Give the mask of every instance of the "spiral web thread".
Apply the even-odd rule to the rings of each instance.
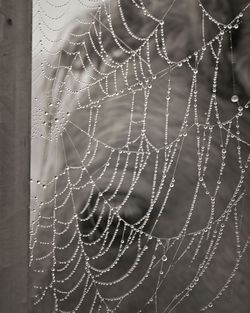
[[[211,300],[199,310],[204,311],[214,306],[230,284],[236,273],[250,239],[241,239],[239,208],[246,195],[244,185],[246,172],[250,159],[249,144],[241,135],[241,120],[248,108],[248,103],[241,104],[238,96],[233,93],[231,101],[235,103],[237,109],[230,119],[221,122],[217,100],[217,80],[220,67],[223,40],[239,27],[249,4],[227,25],[220,23],[208,13],[201,3],[197,0],[202,18],[203,45],[192,54],[177,62],[171,61],[168,55],[168,46],[164,45],[164,26],[175,0],[168,6],[161,21],[149,13],[143,1],[130,0],[131,5],[157,23],[155,29],[145,38],[133,33],[125,17],[121,2],[117,0],[121,22],[132,39],[140,43],[134,50],[119,38],[112,26],[112,15],[109,2],[85,1],[36,1],[34,2],[33,59],[40,58],[41,62],[33,68],[33,90],[38,90],[45,80],[52,87],[57,84],[57,93],[64,92],[74,100],[76,107],[62,105],[60,97],[52,95],[51,90],[34,92],[33,107],[32,144],[38,141],[48,145],[54,145],[54,172],[48,181],[38,173],[31,179],[32,207],[30,254],[30,264],[33,274],[38,277],[48,272],[49,279],[34,285],[35,294],[34,307],[46,300],[47,294],[52,292],[55,312],[81,312],[87,301],[92,300],[89,312],[119,312],[120,305],[148,280],[152,271],[157,271],[157,282],[140,311],[153,304],[157,312],[157,293],[177,264],[192,250],[192,257],[186,266],[194,265],[203,245],[207,245],[199,261],[191,281],[165,305],[163,312],[171,312],[189,296],[203,278],[218,251],[229,219],[233,219],[237,253],[231,273]],[[183,143],[190,135],[196,140],[197,152],[197,183],[184,225],[178,234],[172,237],[156,236],[154,230],[168,204],[168,199],[175,189],[175,171],[181,156]],[[100,111],[110,99],[119,99],[125,95],[130,95],[131,102],[126,104],[130,115],[126,145],[121,147],[113,146],[101,140],[96,134]],[[187,102],[183,107],[184,112],[182,123],[174,140],[168,141],[168,112],[172,95],[172,82],[170,73],[188,67],[193,75]],[[151,104],[150,96],[158,79],[169,74],[165,90],[161,90],[165,99],[165,125],[164,144],[159,148],[147,137],[147,110]],[[134,188],[141,184],[141,178],[150,158],[154,158],[154,167],[149,205],[145,214],[134,223],[128,222],[120,213],[133,194]],[[97,37],[90,39],[92,49],[110,70],[102,72],[83,43],[90,38],[90,32],[76,33],[67,39],[66,44],[77,47],[72,51],[63,50],[72,60],[67,66],[61,65],[64,22],[71,7],[85,10],[84,17],[75,20],[76,24],[94,31]],[[209,105],[204,123],[199,120],[198,81],[199,70],[208,50],[213,56],[213,77]],[[239,176],[234,191],[221,212],[217,214],[217,198],[223,185],[223,176],[227,163],[230,144],[236,148]],[[206,226],[196,231],[189,230],[200,190],[205,191],[210,210],[210,215]],[[219,165],[215,188],[211,190],[206,180],[215,129],[221,133]],[[114,297],[102,294],[103,288],[123,284],[141,265],[146,254],[149,262],[140,278],[127,290]],[[108,278],[116,268],[123,257],[133,246],[137,247],[131,265],[123,275],[112,280]],[[117,47],[118,61],[106,52],[102,44],[102,31],[108,31]],[[165,61],[166,67],[157,72],[153,72],[150,46],[153,42],[159,58]],[[86,112],[89,119],[88,129],[82,128],[70,119],[74,112]],[[83,154],[70,134],[69,126],[80,132],[87,143]],[[134,111],[138,92],[144,96],[142,119],[135,122]],[[77,156],[79,165],[71,164],[64,142],[66,136]],[[217,33],[210,41],[206,40],[205,21],[216,25]],[[107,156],[101,167],[92,173],[89,169],[102,152]],[[162,195],[164,195],[152,227],[147,231],[147,226]],[[67,88],[60,76],[61,69],[67,72],[64,79],[70,79],[77,88]],[[58,173],[58,145],[62,150],[65,167]],[[111,167],[113,172],[105,188],[100,189],[99,184]],[[125,180],[130,182],[123,199],[116,199]],[[110,254],[113,260],[105,267],[94,265]],[[81,194],[85,194],[85,201],[79,210],[77,198]],[[126,178],[126,173],[132,163],[132,179]],[[159,158],[163,152],[165,160],[163,166],[159,167]],[[139,136],[135,137],[133,133],[135,127],[140,127]],[[66,181],[63,188],[58,188],[60,180]],[[119,53],[128,57],[119,62]],[[190,111],[194,112],[194,120],[190,123]],[[110,253],[115,244],[118,254]],[[52,57],[59,60],[56,64],[49,61]],[[81,71],[82,81],[77,76],[76,71]],[[116,77],[122,77],[123,84],[119,84]],[[214,111],[216,122],[210,123]],[[127,74],[132,67],[133,79]],[[69,309],[65,309],[70,301],[74,303]],[[63,35],[59,39],[54,35],[59,32]],[[121,175],[116,174],[122,163]],[[77,179],[73,179],[72,170],[77,174]],[[81,54],[76,43],[81,43]],[[85,99],[84,103],[80,100],[84,93]],[[249,152],[242,157],[242,150]],[[98,88],[98,97],[93,95]],[[47,48],[49,42],[54,48]],[[103,23],[103,15],[108,23]],[[67,206],[67,214],[62,214]],[[36,40],[36,33],[41,37]],[[80,226],[89,224],[86,228]]]

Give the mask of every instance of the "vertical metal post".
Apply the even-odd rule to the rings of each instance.
[[[0,311],[6,313],[28,313],[28,259],[29,227],[29,186],[30,152],[30,128],[31,96],[31,44],[32,22],[32,0],[0,0]]]

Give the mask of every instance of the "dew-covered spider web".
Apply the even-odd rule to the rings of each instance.
[[[194,294],[197,307],[191,312],[208,311],[222,303],[224,294],[235,284],[250,241],[247,185],[250,156],[248,127],[250,103],[237,82],[237,57],[235,39],[243,26],[244,17],[250,9],[247,3],[236,14],[224,22],[200,0],[189,1],[171,0],[166,1],[122,0],[105,1],[33,0],[33,87],[30,269],[34,312],[189,312],[188,305]],[[206,286],[213,281],[211,290]]]

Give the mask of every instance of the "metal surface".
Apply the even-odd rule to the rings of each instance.
[[[28,312],[28,268],[29,212],[29,189],[30,147],[31,73],[31,64],[32,0],[0,0],[0,311],[6,313],[21,313]]]

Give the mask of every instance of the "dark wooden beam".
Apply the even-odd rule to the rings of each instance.
[[[31,102],[31,44],[32,22],[32,0],[0,0],[0,311],[6,313],[28,313],[28,253],[29,231],[29,195],[30,149],[30,124]]]

